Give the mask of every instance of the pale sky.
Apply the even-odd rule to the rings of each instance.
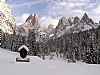
[[[54,24],[56,26],[58,22],[59,19],[63,16],[65,16],[67,18],[75,16],[78,16],[81,20],[81,18],[85,12],[86,13],[89,15],[90,19],[91,18],[96,22],[100,21],[100,0],[6,0],[6,3],[9,4],[10,8],[11,9],[14,16],[16,20],[17,24],[22,24],[29,15],[29,14],[33,13],[37,13],[39,18],[39,20],[41,27],[46,27],[50,24]]]

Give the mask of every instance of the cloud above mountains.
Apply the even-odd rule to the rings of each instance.
[[[57,26],[59,19],[57,18],[53,18],[49,16],[47,17],[48,16],[44,16],[40,18],[40,24],[42,28],[44,27],[48,27],[51,23],[52,24],[54,25],[55,28]]]
[[[57,2],[49,4],[48,9],[48,14],[51,16],[56,16],[54,17],[63,16],[70,17],[77,16],[81,18],[82,17],[84,13],[86,13],[91,17],[93,18],[94,16],[94,19],[97,23],[100,19],[96,19],[97,16],[100,15],[100,3],[90,3],[92,2],[88,3],[85,3],[85,0],[80,0],[84,2],[79,3],[75,3],[61,2],[55,3]]]
[[[15,15],[15,20],[16,18],[17,23],[23,23],[25,20],[27,16],[27,13],[30,14],[34,12],[36,12],[38,14],[41,26],[46,26],[47,24],[47,26],[51,23],[57,24],[58,19],[59,21],[58,17],[60,17],[64,16],[68,18],[70,17],[77,16],[80,18],[82,17],[84,13],[87,13],[89,16],[90,17],[96,22],[98,22],[100,19],[99,14],[100,16],[100,0],[33,0],[35,1],[31,0],[9,0],[9,1],[7,0],[7,1],[10,6],[11,10],[12,10],[14,15]],[[24,16],[26,17],[23,17]]]
[[[17,25],[21,25],[21,24],[25,23],[26,20],[30,14],[24,13],[23,14],[23,15],[15,17],[15,19],[17,23]]]

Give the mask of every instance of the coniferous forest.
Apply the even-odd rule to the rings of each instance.
[[[32,55],[38,56],[44,59],[45,59],[45,56],[50,56],[50,59],[53,59],[54,55],[55,56],[62,58],[66,60],[68,60],[68,62],[72,62],[76,63],[77,61],[81,61],[91,64],[100,64],[100,42],[99,44],[100,40],[100,27],[99,27],[95,29],[92,29],[84,31],[77,33],[75,33],[65,34],[58,38],[52,38],[45,42],[36,42],[35,31],[34,29],[29,30],[29,32],[28,36],[15,35],[17,34],[15,33],[14,33],[10,35],[11,34],[6,34],[2,33],[1,47],[7,49],[14,51],[17,51],[20,46],[24,44],[30,49],[29,53],[27,54]]]

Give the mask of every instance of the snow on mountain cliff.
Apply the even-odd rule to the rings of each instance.
[[[0,29],[5,33],[9,33],[9,34],[13,33],[14,30],[16,26],[16,23],[11,11],[8,5],[8,4],[5,3],[5,0],[0,0]]]

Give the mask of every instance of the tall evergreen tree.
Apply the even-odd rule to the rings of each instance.
[[[28,46],[30,50],[29,53],[29,55],[35,55],[36,56],[37,55],[36,44],[35,29],[30,29],[29,32],[27,40]]]

